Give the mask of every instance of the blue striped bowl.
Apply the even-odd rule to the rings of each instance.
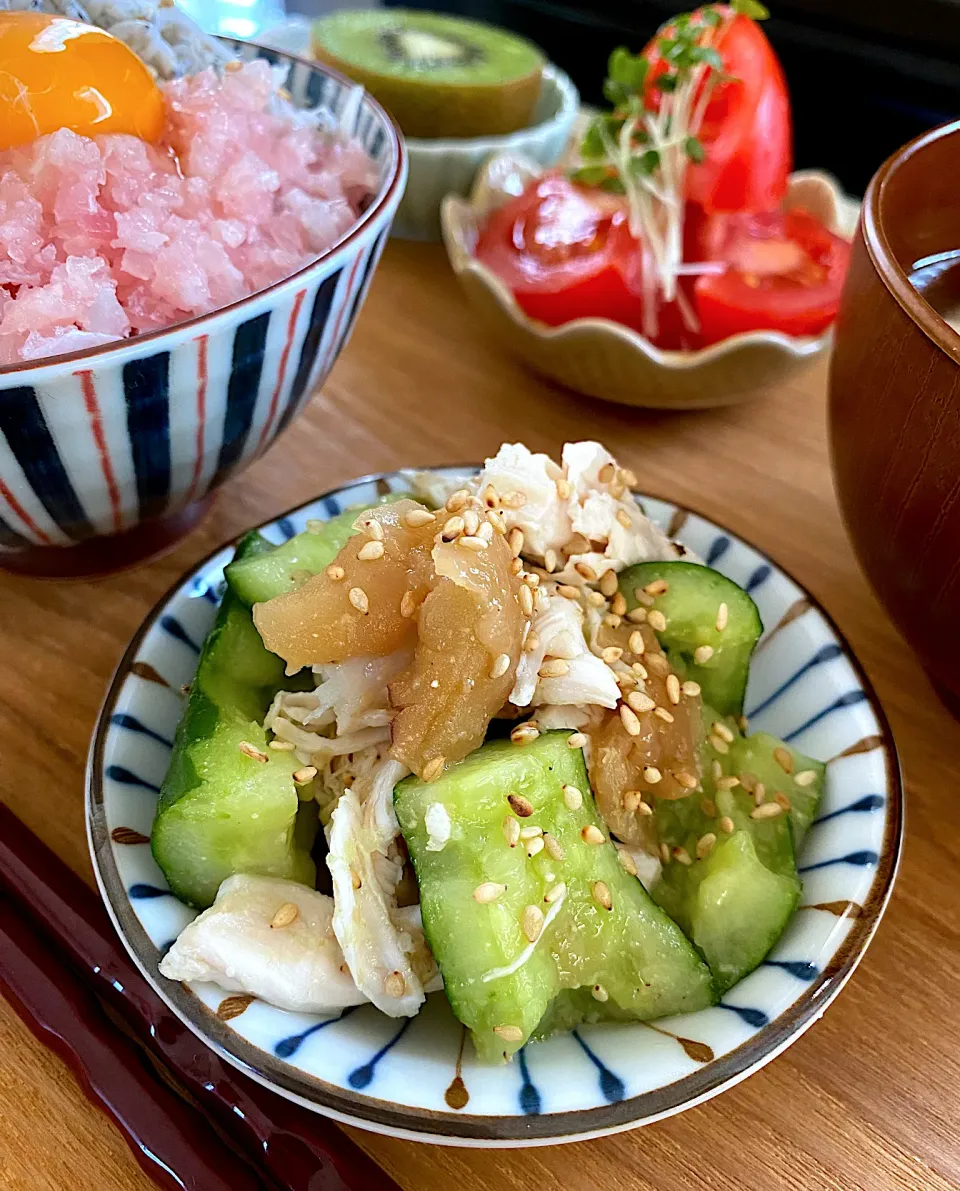
[[[828,763],[824,803],[799,857],[804,886],[802,905],[767,960],[709,1010],[655,1022],[585,1027],[520,1051],[515,1062],[498,1068],[478,1065],[442,993],[433,995],[417,1018],[400,1022],[366,1006],[329,1019],[293,1014],[230,994],[213,984],[180,985],[158,975],[159,958],[194,913],[171,895],[147,845],[157,794],[169,761],[170,744],[182,706],[180,687],[193,678],[201,642],[214,616],[232,546],[215,553],[176,585],[147,618],[118,667],[98,724],[90,755],[87,785],[88,830],[94,866],[106,904],[132,957],[174,1012],[219,1054],[286,1097],[344,1122],[407,1138],[466,1145],[530,1145],[582,1139],[648,1123],[703,1101],[760,1068],[814,1023],[844,984],[867,948],[891,892],[901,847],[903,807],[899,766],[888,726],[867,679],[836,627],[815,601],[769,558],[709,521],[661,500],[644,498],[645,508],[657,523],[753,594],[767,629],[751,668],[747,705],[753,728],[771,731]],[[392,474],[335,491],[261,527],[277,543],[304,529],[307,518],[325,518],[404,484]]]
[[[336,246],[292,276],[222,309],[168,328],[98,348],[0,368],[0,565],[18,566],[40,553],[45,567],[57,551],[36,548],[67,547],[164,519],[171,521],[253,460],[288,426],[326,377],[352,329],[404,189],[407,167],[403,144],[389,117],[371,97],[364,96],[348,131],[359,139],[379,167],[379,188],[361,218]],[[341,116],[354,85],[327,68],[272,50],[237,42],[231,44],[243,58],[259,57],[288,66],[286,85],[297,105],[323,108]]]

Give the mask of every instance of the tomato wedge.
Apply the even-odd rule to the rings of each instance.
[[[686,177],[686,198],[709,213],[751,210],[773,210],[783,201],[792,164],[792,132],[789,96],[783,72],[774,50],[756,22],[724,5],[709,6],[722,18],[706,42],[719,52],[727,78],[714,84],[698,134],[705,153],[703,162],[689,165]],[[650,104],[659,104],[656,80],[670,68],[660,53],[659,38],[671,32],[670,25],[643,50],[650,66],[647,78]],[[690,18],[691,24],[703,24],[704,9],[698,9]],[[710,85],[711,71],[704,85]]]
[[[709,260],[726,262],[727,269],[719,274],[701,274],[694,287],[696,308],[701,325],[701,341],[708,345],[738,333],[755,330],[777,330],[795,336],[817,335],[835,319],[850,256],[850,245],[805,211],[796,209],[785,212],[743,213],[713,217],[702,233],[704,256]]]
[[[498,276],[512,292],[519,306],[529,316],[553,327],[587,317],[610,319],[644,334],[642,292],[641,254],[637,240],[630,233],[624,199],[599,190],[576,185],[560,173],[550,173],[532,181],[523,192],[492,213],[481,233],[475,251],[476,258]],[[674,349],[691,345],[675,303],[658,307],[656,346]]]

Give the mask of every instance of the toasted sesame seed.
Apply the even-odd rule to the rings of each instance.
[[[296,747],[292,742],[278,739],[270,740],[268,747],[273,750],[280,751],[294,751]]]
[[[794,777],[794,781],[797,786],[806,787],[814,783],[817,776],[816,771],[812,770],[805,770],[797,773]]]
[[[556,658],[552,658],[545,661],[541,666],[538,672],[538,676],[544,678],[555,678],[565,676],[569,671],[569,663],[564,659]]]
[[[526,572],[521,574],[521,581],[534,590],[540,586],[540,577],[538,573],[534,572]]]
[[[529,942],[535,942],[539,937],[543,929],[544,915],[539,906],[529,904],[524,907],[521,918],[521,926],[524,934]]]
[[[296,920],[299,914],[299,907],[296,902],[289,901],[284,903],[279,907],[271,920],[270,925],[271,929],[281,929],[290,925]]]
[[[654,601],[653,597],[649,596],[642,588],[634,588],[634,597],[639,605],[649,608],[653,605]]]
[[[480,526],[480,516],[476,509],[467,509],[463,512],[464,532],[469,535],[476,535]]]
[[[521,554],[524,544],[524,535],[522,530],[518,527],[514,527],[509,532],[507,536],[507,542],[513,556],[517,557]]]
[[[715,626],[717,632],[723,632],[727,626],[729,618],[729,610],[726,603],[721,603],[718,608],[716,617]]]
[[[523,563],[519,556],[511,559],[508,569],[511,575],[518,576],[523,570]]]
[[[583,801],[583,796],[580,790],[574,786],[566,783],[562,788],[562,792],[565,805],[569,811],[574,811],[578,810],[582,807]]]
[[[680,681],[676,674],[669,674],[666,679],[666,691],[669,701],[675,705],[679,704],[681,695]]]
[[[500,535],[505,535],[507,531],[506,523],[500,513],[491,509],[486,512],[487,521],[492,527],[495,532]]]
[[[719,782],[723,775],[723,770],[721,764],[718,759],[713,759],[711,763],[711,770],[714,781]]]
[[[732,834],[735,829],[734,821],[728,816],[724,816],[720,818],[719,823],[720,830],[726,834]]]
[[[729,753],[729,747],[728,743],[715,733],[711,733],[709,737],[709,742],[714,749],[721,754],[725,755]]]
[[[774,796],[774,801],[780,806],[784,812],[788,813],[792,810],[792,805],[789,798],[783,792],[776,792]]]
[[[467,489],[463,488],[452,493],[446,502],[446,507],[450,512],[455,512],[462,508],[471,499],[471,494]]]
[[[656,597],[666,593],[669,589],[669,585],[667,581],[661,578],[659,578],[647,584],[644,589],[648,595]]]
[[[472,896],[474,901],[480,904],[488,904],[498,899],[506,891],[507,885],[494,882],[484,882],[477,886],[473,891]]]
[[[485,521],[479,525],[476,536],[484,541],[489,545],[493,542],[494,536],[494,528],[489,522]]]
[[[662,863],[666,864],[670,862],[671,858],[670,847],[664,842],[662,842],[659,847],[660,855]]]
[[[776,802],[768,802],[755,807],[750,813],[752,819],[764,819],[776,817],[783,813],[783,807]]]
[[[246,741],[241,741],[238,747],[240,752],[251,759],[263,763],[267,762],[269,758],[268,754],[262,751],[252,744]]]
[[[641,726],[636,714],[626,703],[622,702],[619,705],[619,714],[624,728],[630,736],[639,736],[641,731]]]
[[[620,660],[623,655],[623,648],[616,646],[608,646],[601,651],[601,657],[604,662],[610,665]]]
[[[732,743],[735,738],[733,732],[721,721],[715,721],[711,726],[711,731],[727,742]]]
[[[667,625],[665,617],[659,610],[654,609],[648,612],[647,623],[657,632],[665,632]]]
[[[595,582],[597,578],[596,572],[593,567],[583,561],[575,563],[574,567],[575,571],[587,582]]]
[[[739,774],[740,781],[745,790],[749,792],[753,791],[758,781],[757,775],[747,772]]]
[[[498,1035],[501,1039],[509,1043],[518,1042],[522,1042],[524,1035],[523,1031],[520,1027],[512,1025],[498,1025],[493,1028],[493,1032]]]
[[[642,800],[641,795],[639,791],[627,791],[622,796],[622,803],[625,810],[630,813],[635,813]]]
[[[681,689],[683,694],[690,698],[698,697],[701,693],[701,687],[696,681],[688,680],[682,683]]]
[[[626,600],[622,593],[618,591],[613,595],[610,606],[611,613],[619,617],[623,617],[627,611]]]
[[[545,551],[544,558],[544,569],[549,573],[555,572],[557,565],[557,556],[556,552],[553,548],[549,548]]]
[[[384,984],[384,991],[387,996],[393,998],[399,998],[403,996],[406,991],[406,985],[404,977],[400,972],[395,970],[390,973],[385,979]]]
[[[548,889],[544,896],[544,900],[547,904],[551,904],[563,896],[566,891],[566,886],[564,882],[559,882]]]
[[[610,612],[603,617],[603,623],[608,627],[616,629],[620,626],[622,619],[620,615]]]
[[[706,645],[695,648],[694,655],[694,661],[698,664],[702,665],[709,661],[712,657],[714,653],[713,647]]]
[[[647,609],[642,607],[638,607],[629,611],[626,615],[627,621],[633,624],[643,623],[647,620],[648,614]]]
[[[653,785],[659,783],[662,779],[662,773],[657,767],[650,765],[644,765],[642,772],[643,778],[648,784]]]
[[[773,756],[782,770],[787,774],[793,773],[793,757],[786,748],[778,747],[773,750]]]
[[[511,659],[509,654],[505,653],[500,653],[494,660],[491,666],[490,675],[492,679],[497,679],[505,675],[510,668],[511,664]]]
[[[363,522],[363,529],[371,539],[382,542],[384,538],[384,531],[380,522],[374,518],[369,518]]]
[[[602,831],[593,824],[587,824],[581,830],[580,834],[583,842],[592,845],[597,845],[605,842],[605,837]]]
[[[511,815],[507,815],[503,822],[503,834],[508,845],[513,849],[519,841],[521,828],[517,819]]]
[[[326,568],[325,572],[327,576],[331,581],[336,582],[344,580],[346,572],[342,566],[335,564],[331,564]]]
[[[637,482],[637,478],[635,474],[631,469],[624,467],[620,467],[619,472],[619,477],[623,484],[628,488],[632,488],[636,486]]]
[[[740,785],[740,779],[735,776],[724,776],[716,781],[717,790],[728,790],[733,789]]]
[[[530,800],[523,796],[517,793],[511,793],[507,796],[507,800],[511,808],[519,818],[529,818],[534,812],[534,807]]]
[[[411,618],[417,610],[418,606],[418,602],[414,591],[409,590],[404,593],[400,603],[400,613],[403,618]]]
[[[601,576],[599,580],[599,588],[604,597],[609,598],[613,596],[618,590],[618,582],[617,573],[611,569],[607,569]]]
[[[501,505],[508,508],[517,509],[524,507],[527,502],[526,494],[520,491],[514,491],[501,497]]]
[[[607,1001],[610,996],[602,984],[595,984],[592,989],[592,996],[598,1001],[602,1003]]]
[[[612,896],[609,888],[605,882],[601,881],[595,881],[592,886],[592,895],[595,901],[603,908],[607,910],[612,910]]]
[[[457,539],[457,545],[473,552],[479,553],[488,548],[489,543],[483,537],[468,535],[464,535]]]
[[[300,768],[293,773],[293,779],[296,785],[305,785],[312,781],[317,775],[318,770],[315,766],[309,765]]]
[[[538,635],[531,630],[527,635],[523,645],[523,652],[535,652],[540,647],[540,641]]]
[[[404,514],[403,519],[406,526],[410,528],[420,528],[435,521],[437,516],[432,512],[426,509],[414,509]]]
[[[580,594],[580,589],[576,587],[566,584],[560,584],[557,588],[557,593],[561,596],[568,599],[578,599]]]
[[[675,722],[675,718],[666,708],[658,706],[654,710],[654,715],[655,715],[666,723],[671,723]]]
[[[637,869],[636,864],[631,854],[624,849],[618,849],[618,861],[621,867],[631,876],[637,876]]]
[[[699,784],[696,776],[687,771],[682,770],[680,771],[675,771],[673,775],[677,783],[682,787],[686,789],[692,790],[697,788]]]
[[[352,889],[359,890],[362,886],[362,880],[356,870],[351,867],[350,869]]]
[[[641,679],[646,680],[649,676],[647,668],[643,664],[638,661],[636,661],[631,664],[631,670]]]
[[[746,735],[749,730],[749,721],[747,716],[741,714],[738,718],[738,725],[742,733]]]
[[[613,481],[616,474],[616,466],[612,461],[608,461],[599,468],[597,477],[600,484],[607,484]]]
[[[533,859],[537,855],[544,850],[544,843],[542,835],[528,841],[526,845],[526,854],[529,859]]]
[[[572,492],[572,488],[570,483],[565,477],[560,477],[554,482],[557,490],[558,496],[561,500],[568,500]]]
[[[462,516],[456,515],[449,518],[444,524],[441,530],[441,536],[444,541],[452,541],[464,532],[465,526],[464,520]]]
[[[635,630],[630,633],[628,641],[628,646],[631,653],[638,655],[642,655],[645,650],[645,642],[642,634],[639,630]]]
[[[628,513],[623,509],[618,509],[616,513],[616,519],[621,526],[626,529],[631,529],[633,523]]]
[[[716,842],[716,834],[712,832],[708,832],[701,836],[696,845],[696,854],[698,859],[703,859],[711,850]]]
[[[709,818],[714,818],[717,814],[717,808],[715,803],[712,799],[705,797],[700,801],[700,808],[703,814]]]
[[[672,849],[672,857],[678,862],[686,866],[690,865],[694,862],[685,848],[677,846]]]
[[[372,561],[383,557],[384,553],[384,545],[382,541],[376,540],[370,540],[363,545],[358,552],[357,557],[359,561]]]
[[[351,605],[360,612],[365,615],[369,613],[369,601],[366,593],[362,588],[354,587],[349,590],[348,595],[348,599]]]
[[[523,614],[528,617],[532,616],[534,608],[533,594],[531,590],[528,586],[524,585],[520,588],[518,595],[518,600]]]
[[[548,855],[557,862],[563,862],[566,858],[566,851],[554,835],[545,831],[543,835],[545,849]]]
[[[438,778],[443,771],[446,761],[444,756],[440,755],[431,759],[424,767],[422,776],[424,781],[428,783],[432,782]]]
[[[482,495],[485,505],[491,509],[496,508],[499,503],[499,497],[492,483],[488,482]]]
[[[756,805],[760,805],[765,801],[766,795],[766,786],[761,782],[757,782],[753,790],[753,797]]]
[[[646,713],[654,710],[656,706],[655,702],[651,697],[640,691],[635,691],[626,697],[629,705],[635,712],[642,713]]]
[[[651,805],[641,800],[636,809],[638,814],[645,817],[650,816],[654,813]]]
[[[635,690],[638,684],[637,676],[629,672],[618,671],[614,673],[614,678],[621,690],[625,692],[631,692]]]
[[[588,737],[583,732],[573,732],[567,739],[567,746],[572,749],[583,749],[588,743]]]
[[[670,672],[669,662],[664,654],[660,652],[656,652],[645,655],[647,664],[653,672],[659,675],[664,676]]]
[[[529,825],[521,828],[520,835],[520,840],[529,840],[543,835],[543,828],[538,825]]]

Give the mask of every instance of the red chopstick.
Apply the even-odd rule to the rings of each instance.
[[[61,962],[15,910],[9,897],[0,896],[0,989],[37,1037],[66,1060],[86,1092],[116,1122],[143,1170],[162,1187],[175,1191],[263,1191],[264,1184],[238,1156],[217,1139],[204,1119],[184,1099],[158,1081],[139,1048],[109,1024],[94,994]]]
[[[11,813],[0,803],[0,890],[5,889],[63,957],[75,967],[78,976],[124,1021],[132,1033],[167,1065],[201,1108],[236,1145],[267,1186],[285,1191],[401,1191],[397,1184],[334,1123],[275,1094],[233,1068],[195,1038],[156,995],[128,957],[98,897]]]

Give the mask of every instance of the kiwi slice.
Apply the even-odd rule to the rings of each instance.
[[[314,56],[359,82],[389,110],[406,136],[423,138],[483,136],[513,132],[528,125],[539,92],[544,56],[536,46],[520,37],[487,24],[439,14],[398,9],[338,11],[315,22],[312,31]]]

